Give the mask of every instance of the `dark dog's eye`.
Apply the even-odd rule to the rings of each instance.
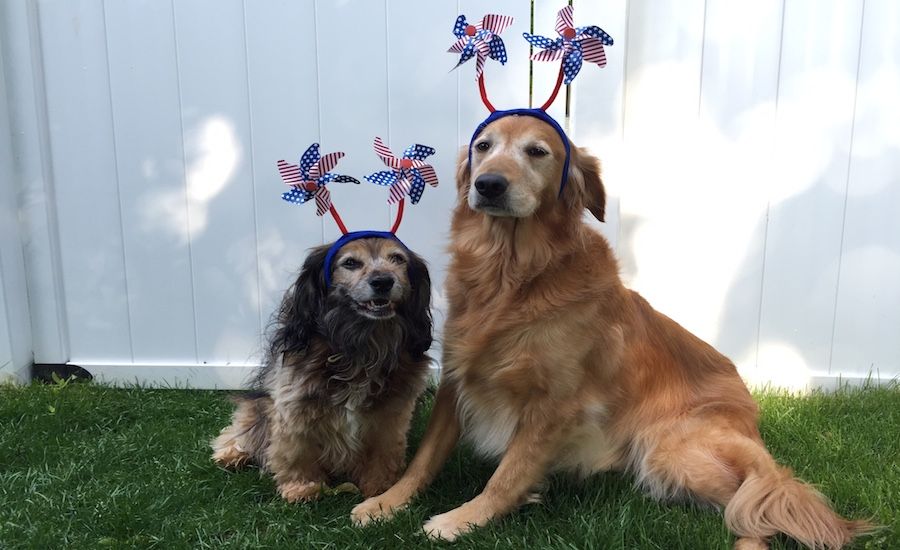
[[[475,145],[476,149],[481,152],[484,152],[489,150],[491,145],[490,142],[486,141],[481,141]]]
[[[392,263],[400,265],[406,263],[406,259],[401,255],[399,254],[390,254],[389,259]]]
[[[545,156],[549,153],[544,149],[540,147],[536,146],[532,146],[527,149],[526,152],[529,156],[534,157],[541,157]]]
[[[341,264],[343,268],[350,270],[354,270],[362,267],[362,263],[354,258],[347,258]]]

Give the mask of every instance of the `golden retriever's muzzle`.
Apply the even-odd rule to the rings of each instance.
[[[493,213],[497,213],[508,210],[508,204],[506,198],[506,192],[509,187],[509,182],[506,177],[498,173],[486,173],[477,177],[474,182],[474,186],[477,193],[474,207]]]

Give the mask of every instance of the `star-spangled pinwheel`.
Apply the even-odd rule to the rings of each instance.
[[[408,194],[413,204],[417,204],[422,196],[426,182],[432,186],[438,186],[438,180],[433,167],[424,162],[424,159],[435,153],[435,149],[424,145],[416,144],[410,145],[404,152],[401,158],[397,158],[378,136],[374,141],[374,148],[376,153],[391,170],[378,172],[365,176],[367,180],[378,185],[390,186],[388,204],[394,204],[399,202]]]
[[[448,52],[461,54],[460,59],[455,68],[472,58],[476,57],[476,80],[481,77],[486,57],[500,61],[501,65],[506,63],[507,57],[505,46],[499,35],[513,23],[513,17],[494,14],[486,14],[480,21],[473,25],[468,23],[464,15],[460,15],[455,22],[453,34],[459,39],[449,48]]]
[[[524,38],[532,45],[543,50],[532,55],[531,59],[537,61],[550,61],[562,58],[562,69],[565,76],[564,84],[569,85],[581,69],[582,60],[595,63],[601,67],[606,66],[606,57],[603,45],[613,45],[613,38],[597,26],[574,27],[572,6],[566,6],[558,12],[555,27],[560,37],[555,39],[523,33]]]
[[[354,178],[349,176],[329,173],[335,166],[338,160],[344,156],[344,152],[333,152],[320,157],[318,143],[313,143],[301,156],[299,166],[280,159],[277,163],[279,172],[284,182],[293,188],[282,194],[282,198],[286,201],[299,204],[315,199],[317,215],[322,216],[331,209],[331,197],[325,185],[331,181],[342,183],[361,183]]]

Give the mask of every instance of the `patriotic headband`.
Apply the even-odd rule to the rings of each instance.
[[[378,172],[365,176],[366,180],[381,186],[389,187],[388,204],[397,204],[397,213],[394,223],[389,232],[369,230],[349,232],[333,203],[326,185],[331,182],[360,184],[356,178],[332,173],[339,159],[345,156],[342,151],[320,156],[318,143],[313,143],[301,156],[299,164],[295,165],[282,160],[277,161],[278,170],[283,182],[292,188],[282,194],[282,200],[296,204],[302,204],[314,199],[317,216],[323,216],[326,211],[331,214],[342,234],[327,252],[325,263],[325,284],[330,287],[331,262],[341,247],[354,240],[365,238],[385,238],[394,240],[402,246],[408,248],[395,236],[402,220],[406,195],[414,205],[421,199],[426,183],[435,188],[439,183],[433,167],[423,161],[435,153],[435,149],[421,144],[410,145],[400,158],[396,157],[380,138],[376,136],[373,147],[377,155],[391,170]]]
[[[324,276],[326,288],[331,287],[331,270],[333,261],[339,250],[346,244],[355,240],[367,238],[377,238],[394,240],[398,243],[406,250],[409,250],[404,243],[392,232],[364,230],[346,233],[336,241],[331,246],[326,254],[324,265]]]
[[[570,159],[570,143],[564,131],[557,121],[542,109],[521,109],[514,109],[499,111],[494,111],[482,122],[478,126],[472,136],[468,151],[468,162],[471,167],[472,147],[475,140],[488,125],[498,119],[508,116],[528,116],[540,119],[550,125],[559,135],[564,146],[565,152],[565,156],[560,187],[559,192],[559,196],[561,196],[568,178]]]
[[[613,45],[613,38],[597,26],[574,27],[573,6],[566,6],[557,13],[555,29],[560,37],[553,39],[523,32],[523,37],[533,46],[543,49],[529,57],[535,61],[561,61],[557,80],[549,98],[540,108],[497,110],[488,98],[484,78],[483,67],[487,58],[495,59],[504,65],[507,59],[505,46],[499,34],[513,23],[513,17],[494,14],[485,15],[483,19],[473,25],[468,23],[464,15],[458,17],[452,30],[458,40],[450,47],[449,52],[460,54],[460,59],[455,68],[472,58],[476,57],[476,77],[482,102],[491,113],[476,129],[470,141],[468,155],[470,166],[473,143],[487,125],[496,120],[508,116],[530,116],[546,122],[559,134],[566,152],[560,189],[560,197],[566,183],[570,164],[570,143],[562,127],[546,111],[555,100],[563,83],[569,86],[579,72],[584,60],[602,67],[606,65],[605,45]]]

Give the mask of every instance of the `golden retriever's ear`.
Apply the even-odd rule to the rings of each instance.
[[[458,156],[456,179],[456,184],[459,195],[463,197],[467,195],[470,183],[470,170],[468,154],[468,146],[463,146],[460,150]]]
[[[580,174],[582,180],[584,205],[598,221],[605,222],[605,213],[606,195],[601,176],[601,170],[600,161],[583,148],[572,146],[572,154],[571,163],[576,169],[576,174],[570,175],[570,179]]]

